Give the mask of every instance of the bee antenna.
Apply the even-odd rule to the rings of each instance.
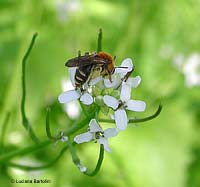
[[[116,60],[116,56],[113,56],[113,60],[115,61]]]
[[[119,66],[120,67],[115,67],[115,69],[120,68],[126,68],[127,69],[129,67],[125,67]]]

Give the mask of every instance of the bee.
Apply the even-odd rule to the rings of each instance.
[[[75,84],[76,88],[81,88],[82,90],[82,86],[87,82],[90,82],[90,80],[94,79],[99,76],[106,77],[108,77],[111,83],[112,81],[111,76],[114,72],[115,71],[114,62],[114,58],[109,54],[105,52],[97,52],[99,53],[94,52],[90,54],[91,53],[84,53],[86,54],[81,56],[80,52],[79,51],[78,57],[73,58],[69,60],[65,63],[65,66],[70,67],[77,67],[75,75]]]

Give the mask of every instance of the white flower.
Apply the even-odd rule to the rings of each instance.
[[[200,66],[200,55],[197,53],[195,53],[191,55],[187,60],[183,67],[183,72],[185,76],[186,82],[186,86],[190,87],[195,86],[200,86],[200,70],[199,72]]]
[[[129,78],[127,81],[122,83],[121,93],[120,96],[120,100],[118,100],[114,97],[107,95],[104,96],[104,102],[107,106],[111,107],[114,111],[114,117],[116,124],[117,129],[120,130],[125,130],[127,126],[128,121],[126,112],[125,109],[138,112],[141,112],[145,110],[146,106],[145,102],[138,100],[131,100],[131,88],[133,87],[137,87],[139,84],[141,80],[142,79],[138,76],[134,78]]]
[[[115,72],[114,73],[111,77],[112,78],[112,82],[111,83],[109,79],[104,79],[104,84],[106,88],[115,88],[119,87],[122,82],[123,79],[125,75],[129,72],[133,70],[133,64],[131,59],[129,58],[125,58],[127,59],[124,59],[119,67],[115,68]]]
[[[109,138],[117,135],[117,133],[118,133],[116,128],[109,128],[104,131],[99,125],[95,119],[92,119],[89,124],[89,131],[76,136],[74,139],[75,142],[79,144],[81,143],[88,142],[93,140],[97,140],[98,142],[104,146],[104,150],[108,151],[106,152],[111,152],[111,149],[109,148],[107,138]]]

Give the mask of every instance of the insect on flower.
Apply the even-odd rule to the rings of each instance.
[[[84,53],[86,54],[81,56],[80,52],[79,51],[78,57],[73,58],[69,60],[65,63],[65,66],[70,67],[77,67],[75,74],[75,84],[76,88],[80,88],[82,91],[82,87],[86,82],[88,83],[93,79],[94,79],[100,76],[104,77],[108,77],[109,81],[112,82],[111,74],[112,76],[113,72],[114,74],[115,68],[125,68],[127,67],[115,67],[114,64],[114,58],[109,54],[105,52],[100,52],[98,53],[94,52],[90,54],[91,53]]]

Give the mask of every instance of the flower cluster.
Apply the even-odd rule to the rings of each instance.
[[[60,103],[67,103],[75,100],[79,100],[81,102],[85,105],[91,105],[94,103],[98,105],[99,101],[97,101],[100,96],[102,102],[100,106],[106,107],[111,110],[107,115],[111,116],[111,119],[115,121],[116,125],[115,127],[104,130],[102,128],[99,124],[98,119],[90,119],[88,131],[79,135],[75,136],[74,141],[78,144],[91,141],[95,141],[104,146],[104,150],[108,152],[112,152],[108,145],[108,138],[116,136],[119,132],[126,129],[129,120],[128,119],[126,111],[128,110],[131,111],[140,112],[144,111],[146,106],[145,102],[138,100],[131,99],[131,92],[132,88],[136,88],[140,84],[141,80],[140,76],[132,77],[126,76],[133,71],[133,64],[131,59],[127,57],[122,63],[120,68],[116,68],[114,73],[111,77],[112,81],[106,78],[99,76],[96,78],[86,82],[83,86],[83,89],[80,89],[75,86],[75,78],[76,68],[69,68],[69,73],[72,84],[74,87],[74,89],[67,91],[63,92],[58,98]],[[96,93],[100,88],[101,92]]]

